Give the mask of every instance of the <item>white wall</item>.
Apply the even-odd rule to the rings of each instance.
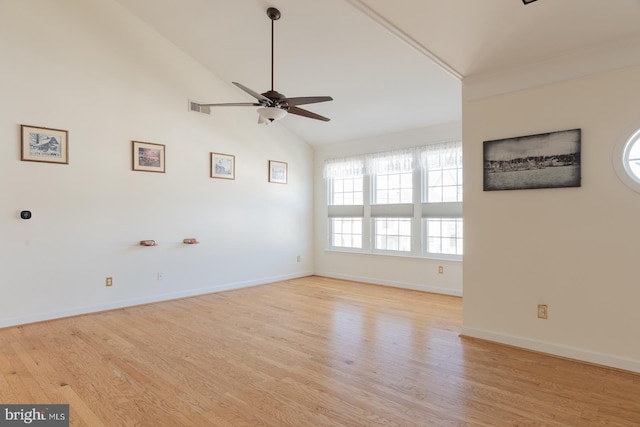
[[[232,99],[239,91],[218,79],[111,0],[5,0],[0,3],[0,57],[3,63],[0,84],[0,181],[2,185],[0,211],[0,294],[0,327],[56,317],[255,284],[310,274],[313,270],[313,200],[312,149],[277,124],[258,127],[253,109],[218,109],[210,116],[187,111],[187,100]],[[19,124],[65,129],[69,131],[69,166],[20,161]],[[166,174],[131,171],[131,140],[166,144]],[[236,155],[236,181],[209,178],[209,155],[211,151]],[[289,162],[289,184],[267,184],[268,159]],[[141,239],[155,239],[160,246],[147,248],[137,245]],[[34,213],[30,221],[19,219],[18,213],[26,208]],[[201,245],[185,245],[180,242],[186,237],[197,237]],[[105,277],[113,276],[114,287],[105,287]],[[158,271],[164,274],[162,282],[157,280]]]
[[[338,144],[315,147],[315,274],[324,276],[384,285],[455,295],[462,295],[462,262],[456,261],[356,253],[329,251],[327,241],[327,191],[323,176],[324,160],[330,159],[425,145],[431,143],[459,140],[461,136],[461,123],[453,123],[424,129],[420,129]],[[444,274],[438,274],[438,266],[444,266]]]
[[[640,194],[629,189],[616,177],[611,156],[616,145],[640,125],[640,68],[628,68],[515,92],[465,101],[463,105],[465,258],[464,263],[464,334],[640,372],[640,327],[638,257],[640,246]],[[578,188],[482,192],[482,141],[574,128],[582,128],[582,186]],[[536,304],[549,305],[549,320],[539,320],[536,316]],[[464,86],[463,92],[476,92],[473,87]]]

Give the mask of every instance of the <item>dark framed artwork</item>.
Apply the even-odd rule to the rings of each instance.
[[[484,191],[549,188],[572,187],[581,187],[581,129],[568,130],[489,141],[483,141],[483,152],[484,168],[483,179]]]
[[[140,171],[165,173],[165,145],[145,142],[132,141],[132,151],[133,171]]]
[[[21,161],[28,161],[64,164],[68,164],[68,131],[64,130],[24,125],[21,125]]]

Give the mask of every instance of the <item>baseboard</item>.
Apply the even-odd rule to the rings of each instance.
[[[479,329],[471,328],[462,326],[461,335],[485,340],[544,353],[597,365],[609,367],[637,373],[640,373],[640,361],[602,353],[595,352],[579,348],[525,338],[507,335]]]
[[[8,319],[0,319],[0,328],[4,328],[21,325],[87,314],[136,306],[197,296],[225,291],[245,288],[304,277],[314,274],[312,272],[295,274],[276,276],[254,280],[216,285],[212,286],[156,295],[128,300],[124,300],[102,304],[71,309],[32,314]]]
[[[444,288],[426,285],[417,284],[384,280],[377,279],[368,277],[337,274],[326,272],[315,272],[314,275],[324,277],[354,281],[373,284],[421,291],[439,294],[455,296],[462,296],[462,290]]]

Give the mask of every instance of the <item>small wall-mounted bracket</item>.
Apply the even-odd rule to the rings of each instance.
[[[157,246],[157,243],[154,241],[156,240],[141,240],[140,242],[140,246]]]
[[[200,242],[195,238],[185,238],[183,241],[184,244],[199,244]]]

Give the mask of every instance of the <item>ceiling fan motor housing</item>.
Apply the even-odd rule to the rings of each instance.
[[[269,7],[267,10],[267,16],[272,20],[276,20],[280,19],[281,15],[280,11],[277,9],[273,7]]]

